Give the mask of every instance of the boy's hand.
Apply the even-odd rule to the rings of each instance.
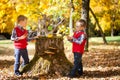
[[[67,36],[68,41],[72,42],[73,41],[73,37]]]
[[[25,39],[28,35],[27,31],[25,34],[24,34],[20,37],[18,37],[18,41],[19,40]]]
[[[34,36],[33,38],[35,39],[39,37],[40,36]]]
[[[73,38],[69,36],[67,36],[68,41],[69,40],[72,40]]]

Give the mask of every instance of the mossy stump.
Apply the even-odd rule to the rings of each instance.
[[[38,74],[43,75],[47,74],[50,75],[55,75],[60,76],[67,75],[70,70],[70,69],[72,65],[67,59],[64,53],[64,47],[63,38],[61,37],[50,37],[52,38],[44,37],[40,37],[36,39],[35,50],[36,50],[35,54],[33,58],[28,65],[25,66],[22,70],[22,72],[27,72],[31,74],[32,75]]]

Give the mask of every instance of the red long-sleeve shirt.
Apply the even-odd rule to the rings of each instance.
[[[17,37],[19,37],[23,35],[28,31],[19,26],[16,26],[13,30],[11,38],[11,40],[15,41],[14,42],[15,48],[22,49],[26,48],[27,46],[27,38],[21,40],[17,40]]]
[[[77,52],[83,54],[84,52],[84,48],[86,41],[86,39],[84,31],[78,31],[74,32],[72,43],[72,50],[73,52]]]

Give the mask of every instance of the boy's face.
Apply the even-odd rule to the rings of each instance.
[[[22,21],[21,20],[19,24],[24,28],[26,28],[27,24],[27,19],[26,19]]]
[[[84,30],[84,26],[81,26],[80,22],[76,22],[76,29],[77,31]]]

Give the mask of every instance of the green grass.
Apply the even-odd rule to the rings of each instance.
[[[0,44],[11,44],[14,43],[10,40],[0,40]]]
[[[111,42],[109,43],[113,42],[120,43],[120,36],[116,36],[112,37],[108,36],[110,37],[107,36],[106,38],[107,42]],[[93,37],[89,38],[89,41],[92,42],[99,43],[103,43],[103,38],[101,37]],[[13,41],[9,40],[0,40],[0,44],[13,44]],[[29,43],[32,44],[32,42]]]
[[[116,42],[120,43],[120,36],[109,37],[107,36],[106,38],[107,42]],[[103,42],[103,38],[101,37],[92,37],[88,40],[91,42],[96,42],[100,43]]]
[[[114,42],[112,41],[116,42],[120,42],[120,36],[116,36],[114,37],[106,37],[107,41],[110,42]]]

